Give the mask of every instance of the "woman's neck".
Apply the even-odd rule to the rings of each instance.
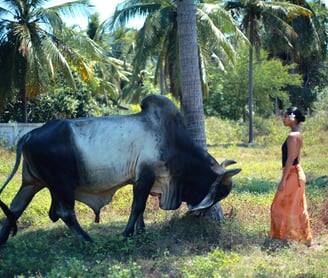
[[[292,132],[300,132],[300,126],[296,124],[297,125],[294,125],[290,127]]]

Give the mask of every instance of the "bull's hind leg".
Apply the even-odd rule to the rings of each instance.
[[[74,209],[75,200],[74,195],[73,189],[70,187],[61,185],[61,187],[52,188],[51,193],[52,198],[52,202],[49,214],[50,217],[54,222],[61,218],[64,222],[78,239],[82,241],[92,241],[91,237],[82,229],[78,222]]]
[[[92,240],[90,236],[82,229],[77,220],[76,215],[74,209],[74,205],[70,204],[64,203],[60,201],[56,206],[56,212],[59,216],[65,223],[77,238],[82,241],[88,241],[92,242]]]
[[[18,192],[15,196],[10,206],[10,210],[13,215],[14,215],[15,219],[16,222],[18,218],[19,218],[30,202],[33,198],[35,194],[43,188],[43,186],[25,185],[23,184]],[[10,232],[14,227],[13,226],[12,220],[8,219],[7,218],[1,230],[0,235],[0,245],[5,243],[8,239]]]

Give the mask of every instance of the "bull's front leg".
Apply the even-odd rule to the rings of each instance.
[[[140,173],[136,183],[133,187],[133,201],[130,216],[126,227],[123,233],[125,237],[133,235],[135,228],[137,222],[137,229],[141,231],[144,230],[145,226],[143,218],[143,214],[145,209],[148,196],[153,185],[155,180],[155,173],[153,169],[149,166],[145,166]]]

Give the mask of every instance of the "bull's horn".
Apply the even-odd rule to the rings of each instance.
[[[211,186],[209,192],[201,202],[195,206],[191,206],[191,205],[188,206],[189,210],[190,211],[194,211],[207,208],[213,205],[215,199],[217,188],[217,184],[219,184],[221,179],[222,179],[222,176],[219,176]]]
[[[222,167],[225,168],[227,166],[234,164],[238,163],[237,162],[233,160],[224,160],[221,164]]]
[[[190,212],[199,210],[204,209],[210,207],[213,203],[213,199],[214,199],[210,193],[209,192],[206,196],[198,205],[194,206],[188,206]]]
[[[240,168],[235,168],[227,170],[226,170],[224,174],[225,177],[231,177],[239,173],[242,169]]]

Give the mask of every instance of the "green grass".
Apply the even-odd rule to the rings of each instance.
[[[270,227],[270,206],[281,174],[280,155],[280,145],[286,134],[284,128],[279,129],[279,121],[274,120],[268,135],[256,135],[260,143],[249,146],[242,144],[244,126],[240,124],[233,129],[233,123],[223,123],[229,126],[226,138],[222,138],[221,121],[213,119],[207,119],[207,126],[209,141],[213,146],[208,150],[219,162],[226,158],[236,160],[243,171],[234,178],[234,187],[232,193],[221,203],[225,212],[233,211],[232,217],[219,224],[208,219],[187,214],[185,204],[177,211],[164,211],[159,209],[156,197],[149,197],[145,214],[147,232],[127,239],[121,236],[129,215],[132,195],[130,186],[125,187],[114,196],[113,202],[104,208],[101,213],[101,221],[98,225],[93,222],[94,216],[90,209],[81,203],[77,203],[76,211],[81,225],[95,241],[81,245],[62,222],[52,223],[47,216],[51,198],[46,190],[40,191],[19,220],[17,236],[9,238],[8,242],[0,249],[0,277],[239,277],[327,277],[328,241],[328,216],[326,210],[327,222],[323,222],[323,204],[327,198],[328,179],[327,175],[328,155],[328,132],[319,128],[317,123],[304,127],[304,143],[302,164],[307,176],[307,196],[315,245],[310,248],[295,242],[286,243],[269,239],[268,234]],[[0,148],[0,184],[5,180],[14,165],[14,154]],[[1,195],[1,200],[9,204],[20,184],[20,171]],[[0,211],[0,226],[3,220],[3,213]]]

